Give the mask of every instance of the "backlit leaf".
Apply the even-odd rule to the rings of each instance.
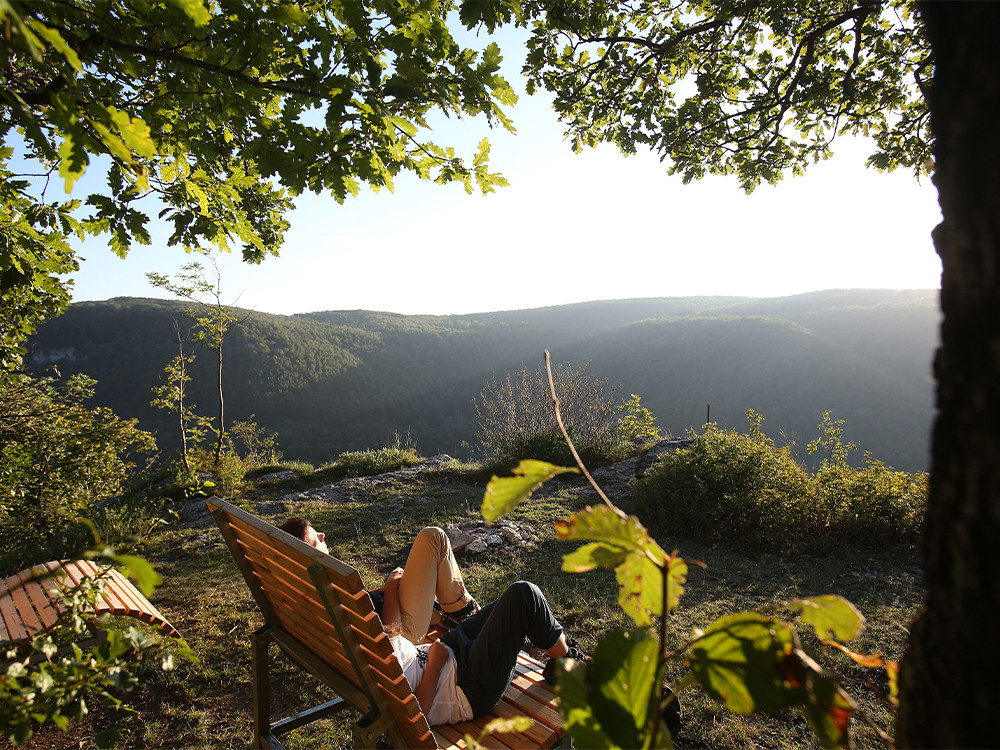
[[[598,542],[594,542],[583,546],[563,557],[563,571],[581,573],[600,567],[612,568],[617,566],[624,561],[626,553],[621,547]]]
[[[849,601],[838,595],[825,595],[794,600],[789,604],[800,611],[800,618],[813,627],[820,639],[829,640],[849,641],[857,637],[864,630],[865,618]]]
[[[490,481],[485,491],[481,508],[483,516],[487,523],[491,523],[504,516],[519,504],[527,499],[534,490],[550,479],[560,474],[570,472],[579,473],[579,469],[559,466],[531,459],[521,461],[514,471],[514,476],[501,478],[495,475]]]
[[[564,727],[572,738],[576,746],[584,748],[620,748],[605,732],[599,721],[591,704],[587,677],[589,670],[587,664],[570,660],[559,660],[557,664],[557,684],[556,691],[560,701],[560,713],[563,718]]]
[[[734,712],[746,714],[756,711],[772,711],[800,703],[804,696],[801,687],[786,679],[786,671],[782,666],[793,650],[793,635],[789,626],[780,621],[752,612],[726,616],[716,621],[691,645],[687,662],[698,681],[713,698],[725,704]]]

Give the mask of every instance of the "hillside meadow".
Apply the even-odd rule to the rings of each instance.
[[[97,732],[110,726],[120,727],[119,748],[248,748],[252,715],[249,634],[263,623],[200,497],[166,506],[170,522],[143,539],[138,551],[152,562],[164,580],[151,600],[183,634],[199,661],[178,660],[176,670],[163,673],[154,664],[143,669],[138,687],[127,698],[136,713],[119,713],[95,705],[88,716],[64,732],[49,726],[23,747],[33,750],[91,747]],[[791,598],[839,592],[853,602],[867,618],[867,629],[853,647],[897,659],[904,648],[907,628],[920,602],[920,573],[911,544],[867,547],[846,542],[821,555],[737,552],[735,544],[691,538],[681,527],[656,535],[661,546],[706,565],[692,565],[681,605],[669,620],[669,647],[679,650],[694,632],[724,614],[753,609],[768,610]],[[229,497],[259,516],[277,523],[290,514],[307,516],[324,532],[332,554],[356,566],[369,586],[377,586],[392,567],[403,564],[411,541],[423,525],[441,525],[477,515],[488,476],[479,465],[451,461],[432,469],[382,474],[369,480],[343,479],[333,482],[319,470],[267,474],[234,490]],[[629,624],[616,603],[617,587],[612,571],[572,574],[561,571],[561,557],[577,545],[556,540],[551,522],[597,500],[595,493],[580,480],[552,481],[509,517],[519,524],[530,524],[540,535],[536,545],[511,553],[458,554],[468,587],[480,601],[489,601],[515,579],[533,580],[542,587],[566,630],[590,650],[606,632]],[[817,746],[807,723],[795,712],[745,717],[728,712],[696,688],[681,693],[684,721],[677,748],[805,748]],[[891,731],[892,715],[885,702],[887,687],[880,671],[859,668],[840,655],[822,657],[823,665],[841,674],[844,683],[873,721]],[[287,715],[330,695],[287,663],[273,676],[278,696],[275,714]],[[349,717],[311,725],[286,737],[289,749],[350,747]],[[857,747],[879,747],[877,735],[856,719]],[[685,670],[679,659],[670,665],[667,678],[676,683]],[[819,650],[817,641],[806,639],[805,647]]]

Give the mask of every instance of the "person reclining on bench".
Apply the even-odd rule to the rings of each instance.
[[[402,607],[404,581],[410,568],[414,555],[423,535],[447,542],[445,558],[451,562],[443,567],[455,572],[461,584],[461,575],[446,535],[438,527],[428,527],[421,531],[412,549],[405,569],[397,568],[390,572],[383,587],[384,601],[381,619],[399,664],[430,726],[455,723],[487,715],[499,702],[514,676],[519,652],[527,640],[553,659],[568,656],[580,660],[587,658],[573,640],[568,641],[541,590],[532,582],[520,581],[511,584],[497,600],[480,609],[473,598],[468,597],[478,611],[468,612],[458,624],[431,643],[420,644],[409,634],[415,632],[426,633],[419,626],[421,622],[429,623],[431,604],[417,604],[420,610],[428,610],[427,621],[415,621],[411,612],[409,633],[405,625]],[[315,531],[307,521],[301,536],[285,528],[292,518],[280,527],[321,551],[328,553],[323,534]],[[426,603],[430,598],[424,589]]]
[[[401,633],[415,645],[423,641],[431,625],[436,602],[443,614],[441,621],[447,627],[453,627],[480,609],[479,604],[467,590],[449,539],[444,530],[438,527],[425,527],[418,534],[411,548],[404,568],[395,568],[388,577],[399,576],[398,591]],[[279,528],[325,553],[329,554],[324,532],[319,532],[303,517],[290,517]],[[369,592],[376,610],[382,616],[385,607],[379,595],[384,592],[384,587]]]

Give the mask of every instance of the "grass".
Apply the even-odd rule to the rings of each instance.
[[[122,729],[121,747],[209,749],[250,747],[252,713],[249,635],[263,622],[216,528],[167,527],[150,539],[142,551],[165,579],[151,600],[184,635],[200,661],[182,663],[170,674],[150,667],[129,699],[137,714],[117,714],[101,707],[65,733],[48,727],[26,746],[29,750],[77,748],[87,744],[97,730],[116,725]],[[846,549],[824,558],[764,556],[756,559],[728,550],[726,544],[697,542],[679,535],[657,539],[666,550],[678,549],[686,559],[705,561],[707,568],[692,566],[680,608],[670,617],[670,648],[680,648],[697,628],[703,628],[723,614],[770,606],[795,597],[829,593],[842,593],[868,617],[868,629],[854,647],[899,659],[906,642],[906,630],[920,603],[920,575],[912,549],[903,547],[863,553]],[[324,532],[332,553],[357,567],[369,586],[377,586],[391,568],[404,563],[411,542],[420,527],[477,515],[485,482],[471,467],[459,466],[453,470],[359,488],[348,502],[283,500],[284,512],[268,520],[303,514]],[[481,602],[492,600],[514,579],[531,579],[541,586],[566,630],[591,651],[602,633],[629,625],[617,604],[617,586],[612,571],[572,574],[561,571],[561,557],[577,545],[556,540],[550,522],[583,506],[582,485],[575,480],[557,483],[511,515],[512,520],[533,525],[542,535],[537,546],[507,556],[458,554],[468,586]],[[786,749],[816,746],[807,723],[796,713],[744,717],[730,713],[696,688],[681,693],[685,722],[678,748],[752,747]],[[274,712],[285,716],[332,694],[287,663],[272,674],[275,688]],[[866,682],[880,682],[879,672],[853,667],[844,656],[823,661],[844,676],[849,691],[882,726],[891,728],[892,716]],[[350,723],[357,715],[313,724],[285,737],[289,749],[351,747]],[[251,489],[234,499],[253,511],[256,503],[330,481],[316,475]],[[858,747],[878,747],[876,735],[855,722]],[[668,678],[675,683],[685,671],[682,662],[670,663]]]

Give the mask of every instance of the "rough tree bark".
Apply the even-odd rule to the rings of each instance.
[[[901,666],[897,742],[904,747],[997,747],[1000,739],[994,708],[1000,703],[1000,652],[995,641],[1000,621],[1000,155],[998,123],[1000,112],[1000,5],[993,3],[929,3],[922,8],[936,59],[930,109],[935,140],[936,176],[943,221],[934,232],[935,246],[943,261],[941,346],[934,365],[938,384],[929,503],[923,548],[926,577],[925,608],[911,630],[909,647]]]

